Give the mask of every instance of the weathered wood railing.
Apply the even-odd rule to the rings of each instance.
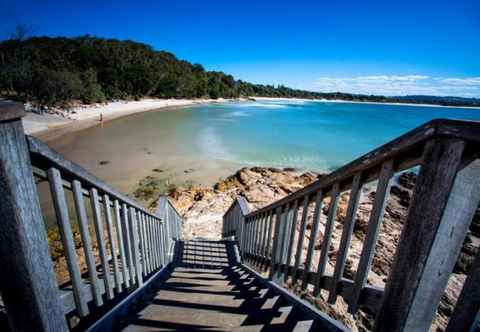
[[[39,140],[25,135],[22,127],[23,106],[12,103],[0,102],[0,261],[3,271],[0,275],[0,292],[6,307],[11,329],[17,331],[65,331],[68,327],[66,315],[88,317],[104,304],[118,302],[171,262],[173,254],[173,243],[181,234],[181,217],[167,198],[161,198],[156,213],[152,213],[128,197],[118,192],[77,165],[61,156]],[[67,285],[58,286],[53,267],[35,179],[48,182],[69,276]],[[80,246],[75,240],[72,224],[78,225]],[[73,204],[68,204],[68,191],[73,195]],[[80,259],[82,255],[86,272],[81,270]],[[74,206],[75,216],[70,213],[69,206]],[[92,223],[94,227],[94,233],[88,228]]]
[[[328,291],[328,301],[333,304],[340,295],[348,303],[350,313],[354,313],[361,307],[367,307],[376,314],[375,331],[428,331],[460,251],[474,214],[480,200],[480,123],[444,120],[434,120],[369,153],[294,193],[263,208],[250,212],[244,199],[240,196],[224,215],[223,236],[236,238],[243,259],[257,269],[269,271],[269,277],[282,284],[290,279],[293,285],[300,285],[302,291],[312,290],[314,296],[319,296],[321,290]],[[416,166],[420,167],[414,193],[385,288],[374,287],[367,283],[391,182],[395,174]],[[376,193],[360,258],[353,280],[343,277],[362,187],[369,182],[376,183]],[[476,258],[448,326],[447,331],[470,331],[479,310],[480,296],[480,257]],[[333,230],[336,226],[337,203],[342,192],[349,192],[349,200],[332,274],[326,274]],[[330,201],[318,261],[313,262],[323,204],[326,198]],[[312,204],[314,212],[309,240],[306,240],[308,214]]]

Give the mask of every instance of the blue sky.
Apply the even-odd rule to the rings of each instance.
[[[318,91],[336,91],[393,95],[416,94],[451,95],[480,97],[480,0],[457,0],[349,1],[207,1],[49,1],[0,0],[0,36],[5,37],[19,23],[30,25],[36,35],[73,36],[88,34],[111,38],[130,39],[151,44],[157,49],[169,50],[180,58],[203,64],[208,69],[226,71],[238,78],[258,83],[283,84],[293,87]]]

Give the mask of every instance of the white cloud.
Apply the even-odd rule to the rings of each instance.
[[[321,77],[314,81],[313,84],[316,90],[324,92],[344,92],[360,94],[371,94],[392,96],[399,95],[416,95],[420,94],[431,95],[475,97],[480,97],[480,77],[468,77],[464,78],[452,77],[432,77],[424,75],[372,75],[370,76],[340,77]]]

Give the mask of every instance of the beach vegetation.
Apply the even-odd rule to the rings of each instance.
[[[353,101],[423,103],[461,106],[480,106],[480,99],[452,97],[413,96],[401,97],[390,97],[367,95],[358,95],[336,92],[328,93],[314,92],[290,88],[282,85],[271,85],[255,84],[236,79],[231,75],[218,71],[206,71],[203,66],[179,59],[170,52],[156,50],[149,45],[128,40],[105,39],[87,35],[73,38],[59,37],[28,37],[27,29],[19,28],[9,39],[0,42],[0,97],[29,102],[42,107],[60,106],[67,107],[74,102],[81,102],[87,104],[102,102],[109,100],[130,99],[138,100],[145,97],[164,98],[203,98],[278,97],[316,99],[333,99]]]

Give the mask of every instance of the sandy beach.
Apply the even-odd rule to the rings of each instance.
[[[61,115],[45,114],[41,115],[29,111],[23,119],[23,123],[26,133],[30,135],[36,136],[48,141],[59,137],[66,133],[84,129],[99,124],[101,118],[106,121],[129,115],[153,110],[174,108],[199,104],[218,103],[229,102],[234,100],[218,98],[220,99],[145,99],[138,101],[120,101],[94,105],[87,105],[73,108],[68,111],[62,111]]]
[[[260,101],[262,100],[267,101],[284,101],[315,102],[321,102],[342,103],[365,104],[393,105],[396,106],[407,106],[430,107],[451,108],[472,109],[480,109],[480,107],[456,106],[449,106],[430,104],[403,103],[376,102],[358,101],[354,101],[331,99],[316,99],[294,98],[270,97],[251,97],[252,99]]]

